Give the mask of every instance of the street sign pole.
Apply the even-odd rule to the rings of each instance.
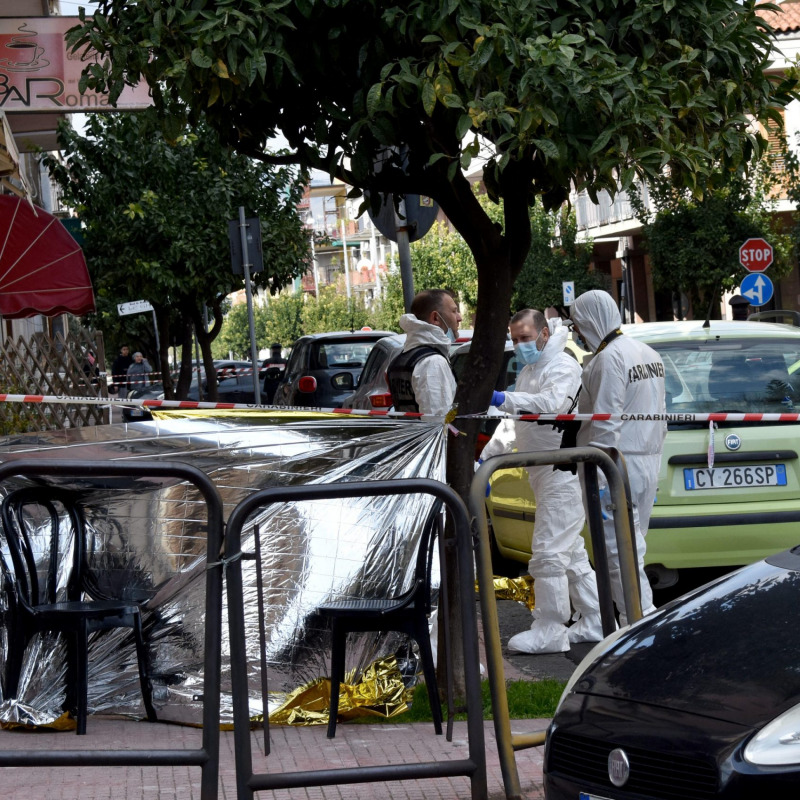
[[[408,228],[409,223],[405,199],[400,199],[398,206],[398,213],[395,218],[396,241],[398,246],[398,253],[405,312],[410,313],[411,306],[415,295]]]
[[[258,357],[256,343],[250,270],[251,265],[247,237],[247,225],[244,207],[239,206],[239,225],[241,241],[243,268],[245,279],[245,284],[251,351],[251,358],[253,369],[254,400],[257,405],[261,404]]]

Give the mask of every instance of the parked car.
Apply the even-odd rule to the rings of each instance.
[[[226,360],[214,360],[214,365],[217,375],[217,379],[220,380],[227,377],[243,375],[251,375],[253,366],[251,362],[246,360]]]
[[[390,408],[393,404],[387,380],[387,370],[392,361],[402,352],[402,348],[406,338],[405,334],[397,334],[391,336],[387,336],[376,342],[369,355],[362,372],[356,383],[355,392],[342,400],[342,407],[365,410]]]
[[[294,344],[283,376],[275,391],[273,401],[274,405],[341,408],[344,399],[352,393],[372,348],[378,340],[394,335],[391,331],[360,331],[310,334],[299,338]]]
[[[798,665],[800,634],[796,611],[800,597],[800,548],[795,547],[741,569],[662,607],[636,624],[620,629],[592,649],[570,678],[548,731],[544,762],[544,787],[546,800],[577,800],[581,798],[614,798],[618,800],[687,800],[785,798],[800,796],[800,671]]]
[[[709,423],[678,422],[671,423],[666,437],[656,499],[647,536],[646,570],[655,589],[675,585],[681,571],[696,568],[731,568],[751,563],[796,543],[800,515],[800,430],[795,423],[721,422],[714,427],[714,468],[709,468]],[[785,412],[800,408],[800,330],[787,325],[747,321],[712,321],[707,329],[699,322],[646,323],[622,326],[625,334],[645,341],[659,352],[665,364],[667,411],[671,413],[750,412]],[[529,558],[535,502],[523,470],[506,470],[495,474],[487,504],[495,543],[500,556],[526,565]]]
[[[219,377],[217,386],[218,398],[215,402],[245,404],[254,404],[255,398],[251,367],[250,363],[246,361],[247,369],[229,377]],[[160,381],[131,391],[127,396],[131,399],[164,399],[164,387]],[[123,408],[122,413],[124,421],[129,422],[151,420],[152,416],[149,410],[142,406]],[[187,400],[196,401],[200,400],[198,373],[195,373],[186,396]],[[201,370],[203,394],[203,401],[208,401],[207,386],[203,372]],[[225,373],[218,372],[218,376]]]

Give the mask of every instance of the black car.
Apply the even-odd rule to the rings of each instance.
[[[381,338],[393,335],[391,331],[360,331],[311,334],[299,338],[293,345],[287,366],[274,394],[273,403],[277,405],[332,408],[341,408],[344,400],[352,393],[373,345]]]
[[[678,800],[792,798],[800,796],[800,633],[796,615],[800,593],[800,550],[799,546],[736,571],[665,606],[634,625],[616,632],[594,648],[579,666],[567,686],[548,733],[544,758],[546,800]]]
[[[218,399],[214,402],[242,404],[255,404],[255,394],[252,373],[252,367],[239,373],[228,377],[218,377]],[[128,399],[164,399],[164,387],[160,381],[131,391],[128,395]],[[152,416],[148,408],[141,406],[123,407],[122,414],[124,421],[131,422],[151,420]],[[200,400],[197,377],[195,373],[185,399],[196,402]],[[203,401],[210,401],[207,392],[207,384],[204,378],[203,383]]]

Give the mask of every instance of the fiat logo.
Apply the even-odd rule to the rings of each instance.
[[[612,784],[617,787],[621,787],[627,782],[630,775],[630,764],[627,754],[621,748],[616,748],[609,753],[608,760],[608,775]]]
[[[741,440],[739,436],[735,433],[731,433],[726,436],[725,441],[725,445],[729,450],[734,451],[738,450],[741,446]]]

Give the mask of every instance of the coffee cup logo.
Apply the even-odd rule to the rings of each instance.
[[[0,68],[13,72],[20,72],[35,71],[47,66],[51,63],[43,57],[45,48],[37,43],[38,32],[27,29],[27,22],[19,28],[19,32],[8,37],[0,48]]]

